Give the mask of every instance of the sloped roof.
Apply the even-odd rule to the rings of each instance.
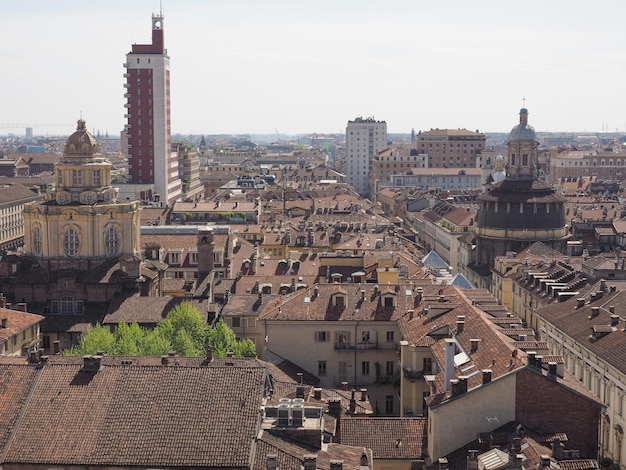
[[[476,288],[462,273],[458,273],[451,278],[448,282],[449,285],[451,285],[464,289],[474,289]]]
[[[422,459],[427,449],[427,418],[419,418],[370,417],[365,418],[342,419],[341,424],[341,433],[342,443],[355,446],[359,445],[372,449],[374,459]]]
[[[251,459],[252,444],[258,430],[258,412],[265,386],[266,370],[260,366],[185,367],[181,366],[123,366],[107,365],[97,371],[84,370],[79,364],[48,364],[43,366],[25,365],[0,365],[0,385],[11,392],[2,394],[3,412],[0,416],[1,429],[0,450],[5,456],[4,464],[87,465],[137,467],[226,467],[247,468]]]
[[[422,260],[422,262],[425,266],[436,269],[448,269],[449,265],[445,262],[437,252],[433,250],[428,253]]]

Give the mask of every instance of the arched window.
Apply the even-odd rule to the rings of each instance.
[[[64,248],[66,256],[70,257],[74,257],[78,255],[79,247],[79,237],[77,232],[73,229],[69,229],[65,234],[64,239]]]
[[[42,247],[41,230],[39,227],[35,227],[33,234],[33,248],[34,252],[36,255],[40,255]]]
[[[106,252],[108,256],[112,256],[118,254],[119,244],[119,236],[117,230],[113,227],[109,227],[106,232],[105,236],[105,240]]]

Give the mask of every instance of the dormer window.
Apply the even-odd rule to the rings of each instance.
[[[395,300],[393,295],[386,295],[382,297],[382,303],[383,307],[389,308],[393,308],[395,305]]]
[[[347,303],[347,297],[346,293],[341,292],[334,294],[332,297],[332,305],[336,307],[342,307],[340,308],[346,307]]]

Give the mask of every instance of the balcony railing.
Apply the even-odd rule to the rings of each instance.
[[[397,349],[395,343],[391,342],[381,342],[375,341],[357,342],[356,344],[351,342],[341,342],[335,341],[334,346],[335,350],[346,350],[350,351],[359,350],[393,350]]]

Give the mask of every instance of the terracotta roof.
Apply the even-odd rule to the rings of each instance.
[[[586,302],[583,307],[577,308],[577,299],[572,299],[565,302],[551,304],[537,310],[537,314],[542,320],[560,331],[566,336],[571,338],[583,347],[621,371],[626,371],[626,357],[623,353],[626,348],[626,338],[624,318],[626,317],[626,291],[607,292],[598,297],[596,288],[592,298],[590,292],[585,296]],[[597,325],[611,326],[611,314],[609,309],[612,305],[615,314],[619,316],[618,323],[611,327],[611,332],[594,337],[592,328]],[[592,307],[599,307],[596,315],[592,315]]]
[[[169,311],[185,299],[171,296],[160,296],[156,297],[146,296],[142,296],[136,292],[130,295],[126,294],[116,295],[112,300],[107,313],[102,324],[134,323],[145,324],[156,324],[163,320]]]
[[[259,317],[260,320],[290,320],[297,321],[320,320],[361,320],[392,321],[396,320],[408,310],[413,308],[414,297],[411,284],[384,285],[384,289],[393,288],[394,307],[385,307],[381,298],[386,295],[378,285],[345,283],[345,284],[334,283],[332,284],[319,284],[311,288],[303,289],[270,303]],[[346,295],[344,306],[334,305],[332,298],[337,295]],[[412,294],[407,296],[407,290]]]
[[[355,446],[359,445],[372,449],[374,459],[422,459],[427,452],[427,418],[403,418],[371,417],[369,418],[361,418],[341,419],[341,435],[342,443]]]
[[[0,308],[0,319],[6,319],[6,328],[0,327],[0,342],[6,341],[7,339],[24,331],[30,327],[39,323],[44,320],[44,317],[39,315],[24,312],[11,309]]]
[[[265,383],[265,369],[261,367],[232,367],[106,366],[97,371],[83,370],[80,365],[49,364],[39,368],[35,366],[0,366],[0,379],[3,388],[8,387],[11,393],[2,393],[4,404],[2,416],[4,439],[2,449],[5,464],[78,465],[140,467],[226,467],[247,468],[252,457],[251,453],[258,428],[258,414]],[[41,416],[46,416],[45,425],[41,422]]]

